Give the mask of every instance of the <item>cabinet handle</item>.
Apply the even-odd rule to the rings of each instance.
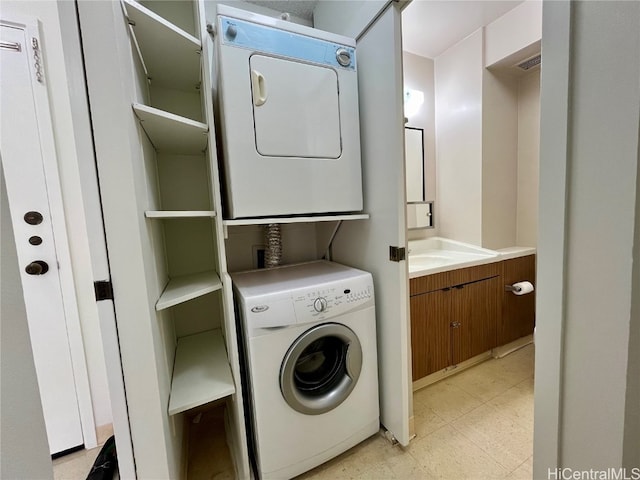
[[[450,326],[453,328],[459,328],[461,324],[460,322],[454,321],[455,322],[451,322]]]

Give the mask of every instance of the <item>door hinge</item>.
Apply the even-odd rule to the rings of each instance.
[[[406,259],[406,252],[405,247],[401,247],[389,246],[390,261],[398,262],[402,261]]]
[[[109,300],[114,300],[112,283],[109,281],[95,281],[94,284],[94,289],[95,293],[96,301]]]

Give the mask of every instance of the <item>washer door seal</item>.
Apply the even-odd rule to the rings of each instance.
[[[339,406],[349,395],[357,383],[362,367],[362,347],[355,333],[348,327],[335,323],[326,323],[309,329],[294,341],[285,356],[280,369],[280,386],[283,397],[289,406],[301,413],[311,415],[323,414]]]

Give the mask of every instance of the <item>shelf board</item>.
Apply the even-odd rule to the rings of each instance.
[[[188,218],[212,218],[216,216],[216,211],[145,211],[145,217],[152,219],[165,219]]]
[[[338,215],[304,216],[280,217],[258,218],[248,218],[223,220],[223,224],[227,226],[255,225],[275,223],[283,224],[294,223],[325,222],[330,221],[353,220],[362,220],[370,218],[369,214],[336,214]]]
[[[147,135],[154,147],[159,152],[190,154],[200,154],[207,148],[208,128],[206,124],[199,122],[142,104],[134,104],[133,109]]]
[[[200,53],[202,49],[201,42],[196,38],[155,13],[134,0],[122,0],[127,17],[132,28],[137,46],[147,73],[153,84],[184,91],[194,91],[200,83],[201,57]]]
[[[235,387],[222,336],[219,329],[179,338],[176,349],[174,367],[168,411],[169,415],[174,415],[235,393]]]
[[[170,280],[164,290],[157,302],[155,307],[157,311],[162,310],[215,291],[221,289],[222,285],[220,279],[215,271],[209,271],[188,275],[175,277]]]

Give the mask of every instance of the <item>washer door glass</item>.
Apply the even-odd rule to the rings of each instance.
[[[362,367],[362,349],[356,334],[346,326],[333,323],[327,323],[310,329],[301,335],[292,345],[285,356],[280,370],[280,387],[285,400],[296,411],[311,415],[322,414],[335,408],[347,398],[357,383]]]

